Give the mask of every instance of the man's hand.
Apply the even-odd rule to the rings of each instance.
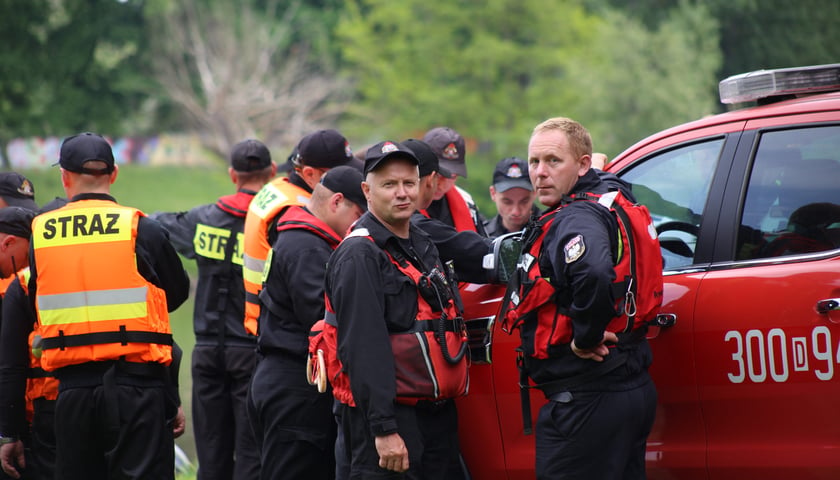
[[[379,466],[384,469],[391,470],[397,472],[404,472],[408,470],[409,466],[409,461],[408,452],[402,437],[397,433],[375,437],[375,444],[377,452],[379,455]]]
[[[2,445],[0,448],[0,463],[2,463],[2,469],[6,474],[15,479],[19,479],[21,475],[15,467],[25,468],[24,449],[23,443],[19,440],[12,443]]]
[[[178,438],[185,433],[186,423],[185,415],[182,407],[179,406],[175,417],[173,421],[173,430],[174,438]]]
[[[577,356],[583,359],[590,359],[601,363],[609,353],[609,349],[605,343],[609,342],[614,344],[618,342],[618,338],[615,333],[606,331],[603,335],[601,342],[593,348],[583,349],[578,348],[573,339],[571,343],[571,349]]]

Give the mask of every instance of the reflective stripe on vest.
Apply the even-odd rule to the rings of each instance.
[[[270,227],[269,223],[285,208],[292,205],[306,205],[311,194],[289,182],[287,178],[281,177],[265,185],[255,196],[249,206],[244,228],[243,280],[245,288],[245,312],[244,325],[247,332],[253,335],[257,334],[257,322],[259,315],[259,302],[258,295],[261,289],[266,260],[271,247],[268,241],[267,232]]]
[[[93,361],[124,359],[130,362],[170,364],[171,360],[171,338],[165,292],[142,277],[138,271],[135,249],[138,221],[143,212],[102,200],[81,200],[36,217],[33,223],[33,244],[38,288],[35,301],[43,349],[41,357],[42,367],[49,372],[64,366]]]

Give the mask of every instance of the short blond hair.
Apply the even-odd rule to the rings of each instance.
[[[532,133],[532,137],[539,133],[556,130],[565,133],[567,137],[573,154],[579,157],[592,154],[592,139],[587,129],[578,122],[566,117],[555,117],[546,120],[536,126]]]

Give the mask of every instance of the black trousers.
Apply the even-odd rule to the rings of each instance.
[[[252,380],[249,396],[249,416],[261,452],[261,471],[260,478],[265,480],[284,479],[330,480],[335,478],[335,457],[336,421],[332,412],[333,398],[330,392],[320,393],[306,381],[305,358],[282,354],[270,354],[260,358]]]
[[[248,420],[246,400],[248,387],[256,362],[255,346],[228,346],[224,347],[195,345],[192,356],[192,415],[198,464],[198,480],[253,480],[259,477],[259,458],[256,442]]]
[[[166,421],[172,408],[164,386],[141,386],[118,383],[107,388],[100,385],[85,387],[62,388],[55,405],[56,463],[56,480],[158,479],[174,479],[174,440],[172,426]]]
[[[31,427],[31,447],[27,453],[26,459],[27,463],[27,470],[32,470],[34,479],[53,479],[55,470],[56,441],[55,432],[55,405],[56,401],[43,398],[33,400],[33,419]]]
[[[395,405],[399,433],[406,445],[409,456],[409,470],[403,474],[379,468],[379,458],[375,446],[375,438],[372,434],[364,412],[357,408],[342,405],[341,419],[346,451],[350,458],[350,480],[373,479],[386,479],[437,480],[452,478],[452,466],[458,463],[459,451],[457,429],[457,411],[454,401],[450,401],[438,408],[427,408],[399,405]]]
[[[566,392],[552,396],[554,400],[549,402],[541,408],[536,426],[536,477],[541,480],[577,479],[638,480],[645,479],[645,456],[646,440],[654,422],[657,399],[655,386],[648,376],[648,381],[628,390],[608,391]]]

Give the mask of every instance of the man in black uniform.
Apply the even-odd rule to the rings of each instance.
[[[0,293],[0,298],[5,296],[5,291],[17,273],[28,268],[28,259],[29,243],[31,235],[31,222],[35,215],[34,211],[27,208],[12,206],[0,207],[0,275],[9,282],[4,284]],[[54,457],[54,443],[33,445],[33,439],[24,434],[27,451],[30,463],[28,473],[47,473],[38,463],[28,452],[36,453],[38,460],[48,457],[51,451]],[[16,478],[6,474],[6,468],[13,476],[18,474],[13,465],[13,458],[18,454],[22,455],[22,445],[15,441],[18,437],[0,437],[1,448],[6,450],[8,467],[4,467],[4,471],[0,473],[1,479]],[[6,428],[0,423],[0,431],[11,432],[12,428]],[[31,451],[32,446],[44,451]],[[4,459],[1,449],[0,451],[0,460]],[[34,478],[34,475],[28,475],[23,478]]]
[[[176,309],[189,295],[189,280],[164,228],[135,210],[118,205],[108,192],[118,173],[110,145],[100,135],[85,133],[64,139],[59,158],[63,186],[70,202],[61,208],[35,218],[30,265],[31,275],[25,292],[16,278],[5,297],[0,360],[0,401],[2,425],[11,427],[23,416],[25,383],[29,364],[28,340],[36,313],[42,333],[40,359],[45,370],[54,371],[61,384],[55,410],[56,448],[56,479],[155,478],[174,478],[174,440],[172,426],[167,420],[175,417],[177,404],[168,387],[171,383],[172,343],[167,312]],[[92,315],[102,321],[78,322],[82,315]],[[3,432],[6,437],[22,434],[19,422],[17,431]],[[29,302],[26,292],[36,300]],[[108,265],[104,272],[97,267]]]
[[[261,452],[261,478],[265,480],[285,478],[330,479],[335,477],[334,447],[336,436],[336,423],[332,414],[332,396],[321,394],[307,382],[305,369],[310,330],[313,324],[324,317],[324,279],[328,258],[352,225],[368,208],[361,189],[362,174],[356,167],[340,166],[327,171],[315,186],[307,207],[291,207],[278,219],[277,238],[273,246],[267,273],[260,296],[261,309],[258,345],[260,359],[252,380],[249,398],[249,415]]]
[[[334,383],[334,395],[343,401],[340,409],[341,427],[351,463],[350,478],[397,478],[396,472],[405,474],[404,478],[446,479],[447,469],[458,459],[457,416],[453,398],[466,393],[466,359],[463,348],[454,351],[456,344],[465,347],[465,339],[455,321],[457,294],[446,274],[433,242],[409,221],[417,206],[419,178],[416,156],[410,149],[393,142],[381,142],[367,150],[365,165],[366,179],[363,186],[369,209],[332,255],[327,268],[326,293],[329,304],[326,321],[337,328],[337,352],[344,369],[339,373],[348,383]],[[433,332],[425,330],[443,319],[446,347],[433,340]],[[421,344],[426,346],[427,356],[412,356],[412,352],[420,352]],[[407,371],[418,374],[407,381]],[[427,361],[437,368],[426,370]]]
[[[486,283],[487,272],[482,266],[483,257],[491,250],[491,240],[471,230],[458,231],[451,225],[429,215],[427,209],[433,201],[439,176],[447,177],[451,174],[447,169],[440,165],[438,157],[426,142],[415,139],[408,139],[400,143],[413,152],[418,160],[418,167],[420,178],[417,208],[410,221],[428,235],[437,248],[441,259],[445,262],[452,261],[459,280],[477,283]]]
[[[534,202],[536,195],[530,181],[527,162],[517,157],[507,157],[498,162],[493,172],[493,182],[489,188],[490,195],[497,208],[497,215],[484,223],[486,233],[490,237],[497,237],[508,233],[522,230],[531,218],[540,213]]]
[[[256,363],[256,338],[246,333],[242,320],[244,313],[244,289],[242,277],[243,233],[246,212],[254,196],[275,174],[276,167],[266,146],[258,140],[249,139],[236,144],[231,150],[229,173],[231,180],[236,186],[236,194],[220,197],[215,203],[196,207],[186,212],[172,213],[156,213],[151,216],[168,230],[172,244],[181,255],[196,260],[198,269],[194,315],[194,329],[196,341],[192,356],[192,415],[199,469],[198,480],[228,479],[247,480],[259,476],[259,456],[247,416],[246,399],[248,386]]]
[[[433,202],[425,208],[430,217],[438,219],[460,231],[472,231],[486,237],[483,226],[483,219],[471,195],[464,190],[456,186],[456,181],[459,176],[467,179],[467,171],[465,157],[466,153],[465,140],[459,133],[448,127],[438,127],[430,129],[424,136],[423,140],[437,156],[440,164],[444,168],[443,173],[437,176],[437,186]]]
[[[655,387],[647,371],[652,355],[641,329],[620,338],[607,325],[616,318],[615,263],[620,256],[617,252],[618,224],[610,210],[593,201],[569,201],[567,196],[588,193],[602,195],[615,188],[632,201],[628,185],[610,174],[603,178],[591,167],[592,141],[583,125],[567,118],[552,118],[535,127],[528,146],[530,177],[540,202],[556,212],[548,227],[541,227],[539,233],[544,235],[540,251],[536,255],[540,277],[549,278],[557,301],[526,314],[520,328],[523,344],[525,370],[551,400],[541,409],[536,427],[536,474],[539,479],[604,478],[643,479],[645,444],[654,420],[657,399]],[[545,308],[554,308],[552,332],[542,331],[543,323],[536,320]],[[565,331],[569,335],[545,346],[545,339],[559,334]]]

